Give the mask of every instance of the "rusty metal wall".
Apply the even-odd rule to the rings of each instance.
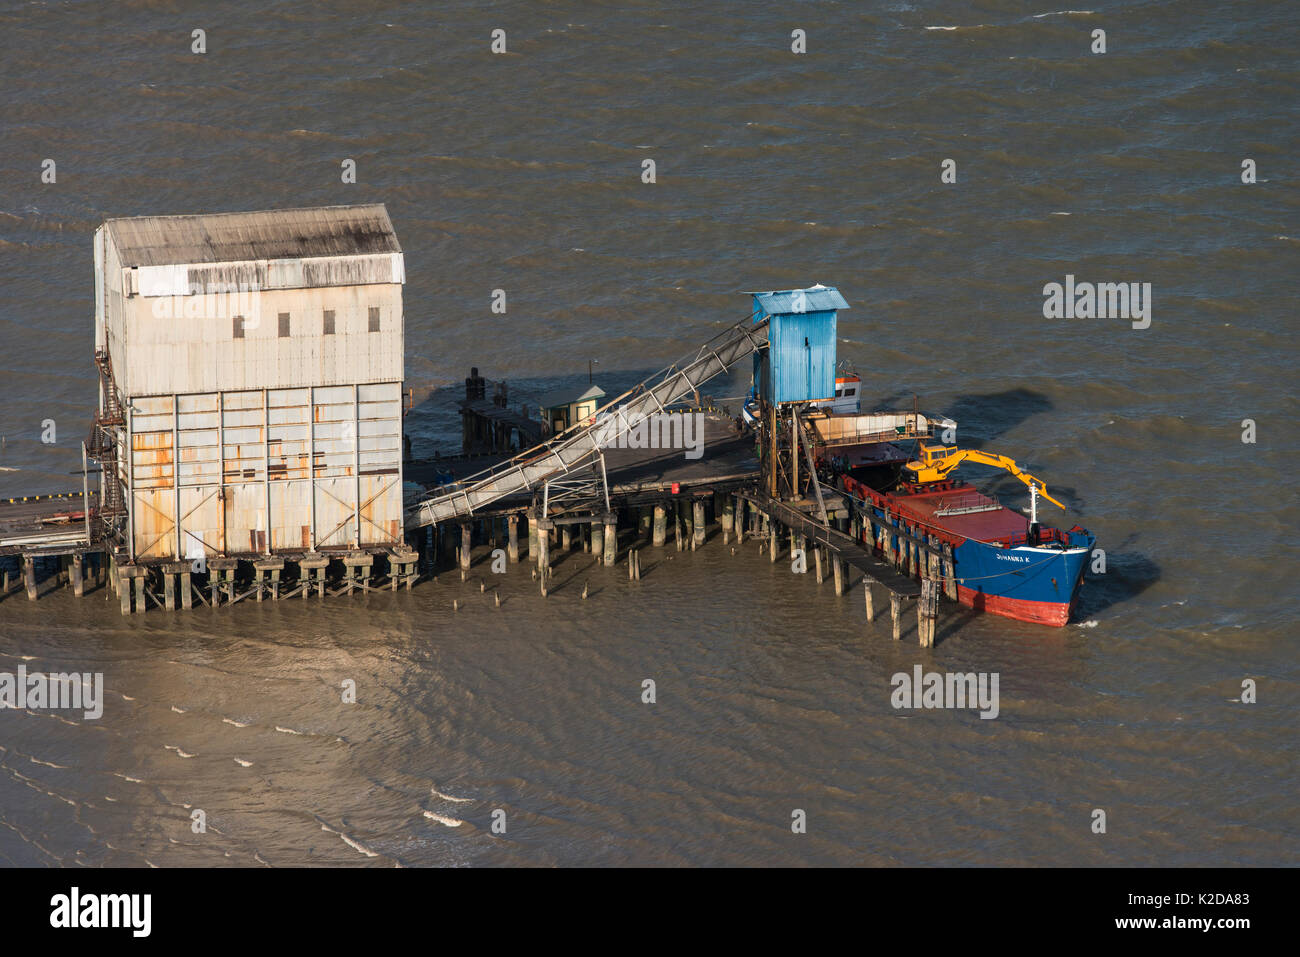
[[[139,397],[130,400],[128,428],[131,544],[136,559],[194,558],[392,544],[402,541],[401,451],[401,382],[292,389],[243,390],[173,396]]]

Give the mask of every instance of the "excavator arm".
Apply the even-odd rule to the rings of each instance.
[[[905,468],[911,472],[916,482],[925,483],[942,481],[963,462],[976,462],[1005,470],[1027,486],[1035,487],[1042,497],[1064,509],[1064,505],[1047,493],[1044,483],[1031,474],[1020,469],[1015,461],[1006,456],[974,450],[963,450],[951,447],[926,445],[920,445],[920,459],[906,464]]]

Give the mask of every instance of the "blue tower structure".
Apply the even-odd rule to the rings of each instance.
[[[848,307],[848,303],[836,288],[817,284],[805,289],[759,292],[752,293],[754,306],[753,317],[755,323],[769,318],[768,349],[756,355],[754,379],[759,397],[772,405],[833,399],[835,395],[837,311]]]

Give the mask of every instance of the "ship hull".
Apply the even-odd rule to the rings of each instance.
[[[959,602],[973,609],[1017,620],[1060,627],[1067,623],[1073,610],[1089,553],[1088,546],[1063,550],[1040,548],[1006,548],[982,542],[968,540],[954,550]]]

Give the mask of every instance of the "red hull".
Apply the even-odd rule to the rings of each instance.
[[[1026,622],[1060,627],[1067,624],[1071,611],[1069,603],[1032,601],[988,594],[958,585],[958,601],[980,612],[986,612]]]

